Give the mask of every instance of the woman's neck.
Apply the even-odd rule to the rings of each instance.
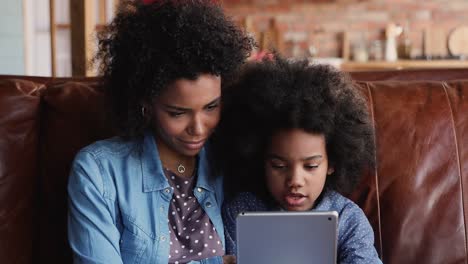
[[[182,177],[190,177],[193,175],[196,165],[196,156],[187,156],[179,153],[173,149],[168,146],[165,142],[161,140],[156,136],[155,139],[157,147],[161,162],[163,167],[173,172]]]

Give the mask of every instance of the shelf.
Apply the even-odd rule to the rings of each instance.
[[[343,62],[341,65],[341,69],[345,71],[358,71],[381,70],[390,70],[413,69],[425,69],[448,68],[468,68],[468,60],[399,60],[394,62],[380,61],[358,62]]]

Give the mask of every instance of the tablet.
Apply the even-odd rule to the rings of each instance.
[[[238,215],[236,219],[237,227],[237,264],[286,264],[290,263],[299,264],[336,264],[338,221],[338,213],[334,211],[322,211],[290,212],[282,211],[280,212],[245,212]]]

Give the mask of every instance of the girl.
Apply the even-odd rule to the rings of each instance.
[[[280,57],[247,66],[238,80],[233,83],[226,101],[222,123],[219,128],[218,143],[227,151],[218,153],[223,157],[227,185],[235,195],[223,208],[228,254],[236,254],[236,233],[235,218],[240,212],[251,211],[270,211],[277,210],[300,211],[314,210],[337,211],[339,215],[338,246],[338,263],[380,263],[374,244],[373,230],[362,210],[350,200],[339,194],[351,191],[363,169],[372,164],[373,153],[372,128],[368,115],[365,101],[346,76],[328,66],[318,65],[310,65],[306,62],[287,62]]]
[[[227,18],[216,3],[206,0],[174,1],[168,0],[148,1],[139,0],[123,2],[114,20],[100,36],[98,54],[111,115],[115,122],[119,137],[97,142],[85,148],[78,153],[73,163],[68,187],[69,197],[69,215],[68,228],[69,240],[76,263],[221,263],[225,250],[224,232],[221,216],[221,205],[223,201],[222,179],[213,168],[212,157],[205,146],[220,117],[221,85],[248,57],[253,42]]]

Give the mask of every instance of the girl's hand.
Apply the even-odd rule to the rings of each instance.
[[[236,264],[236,257],[233,255],[227,255],[223,256],[223,264]]]

